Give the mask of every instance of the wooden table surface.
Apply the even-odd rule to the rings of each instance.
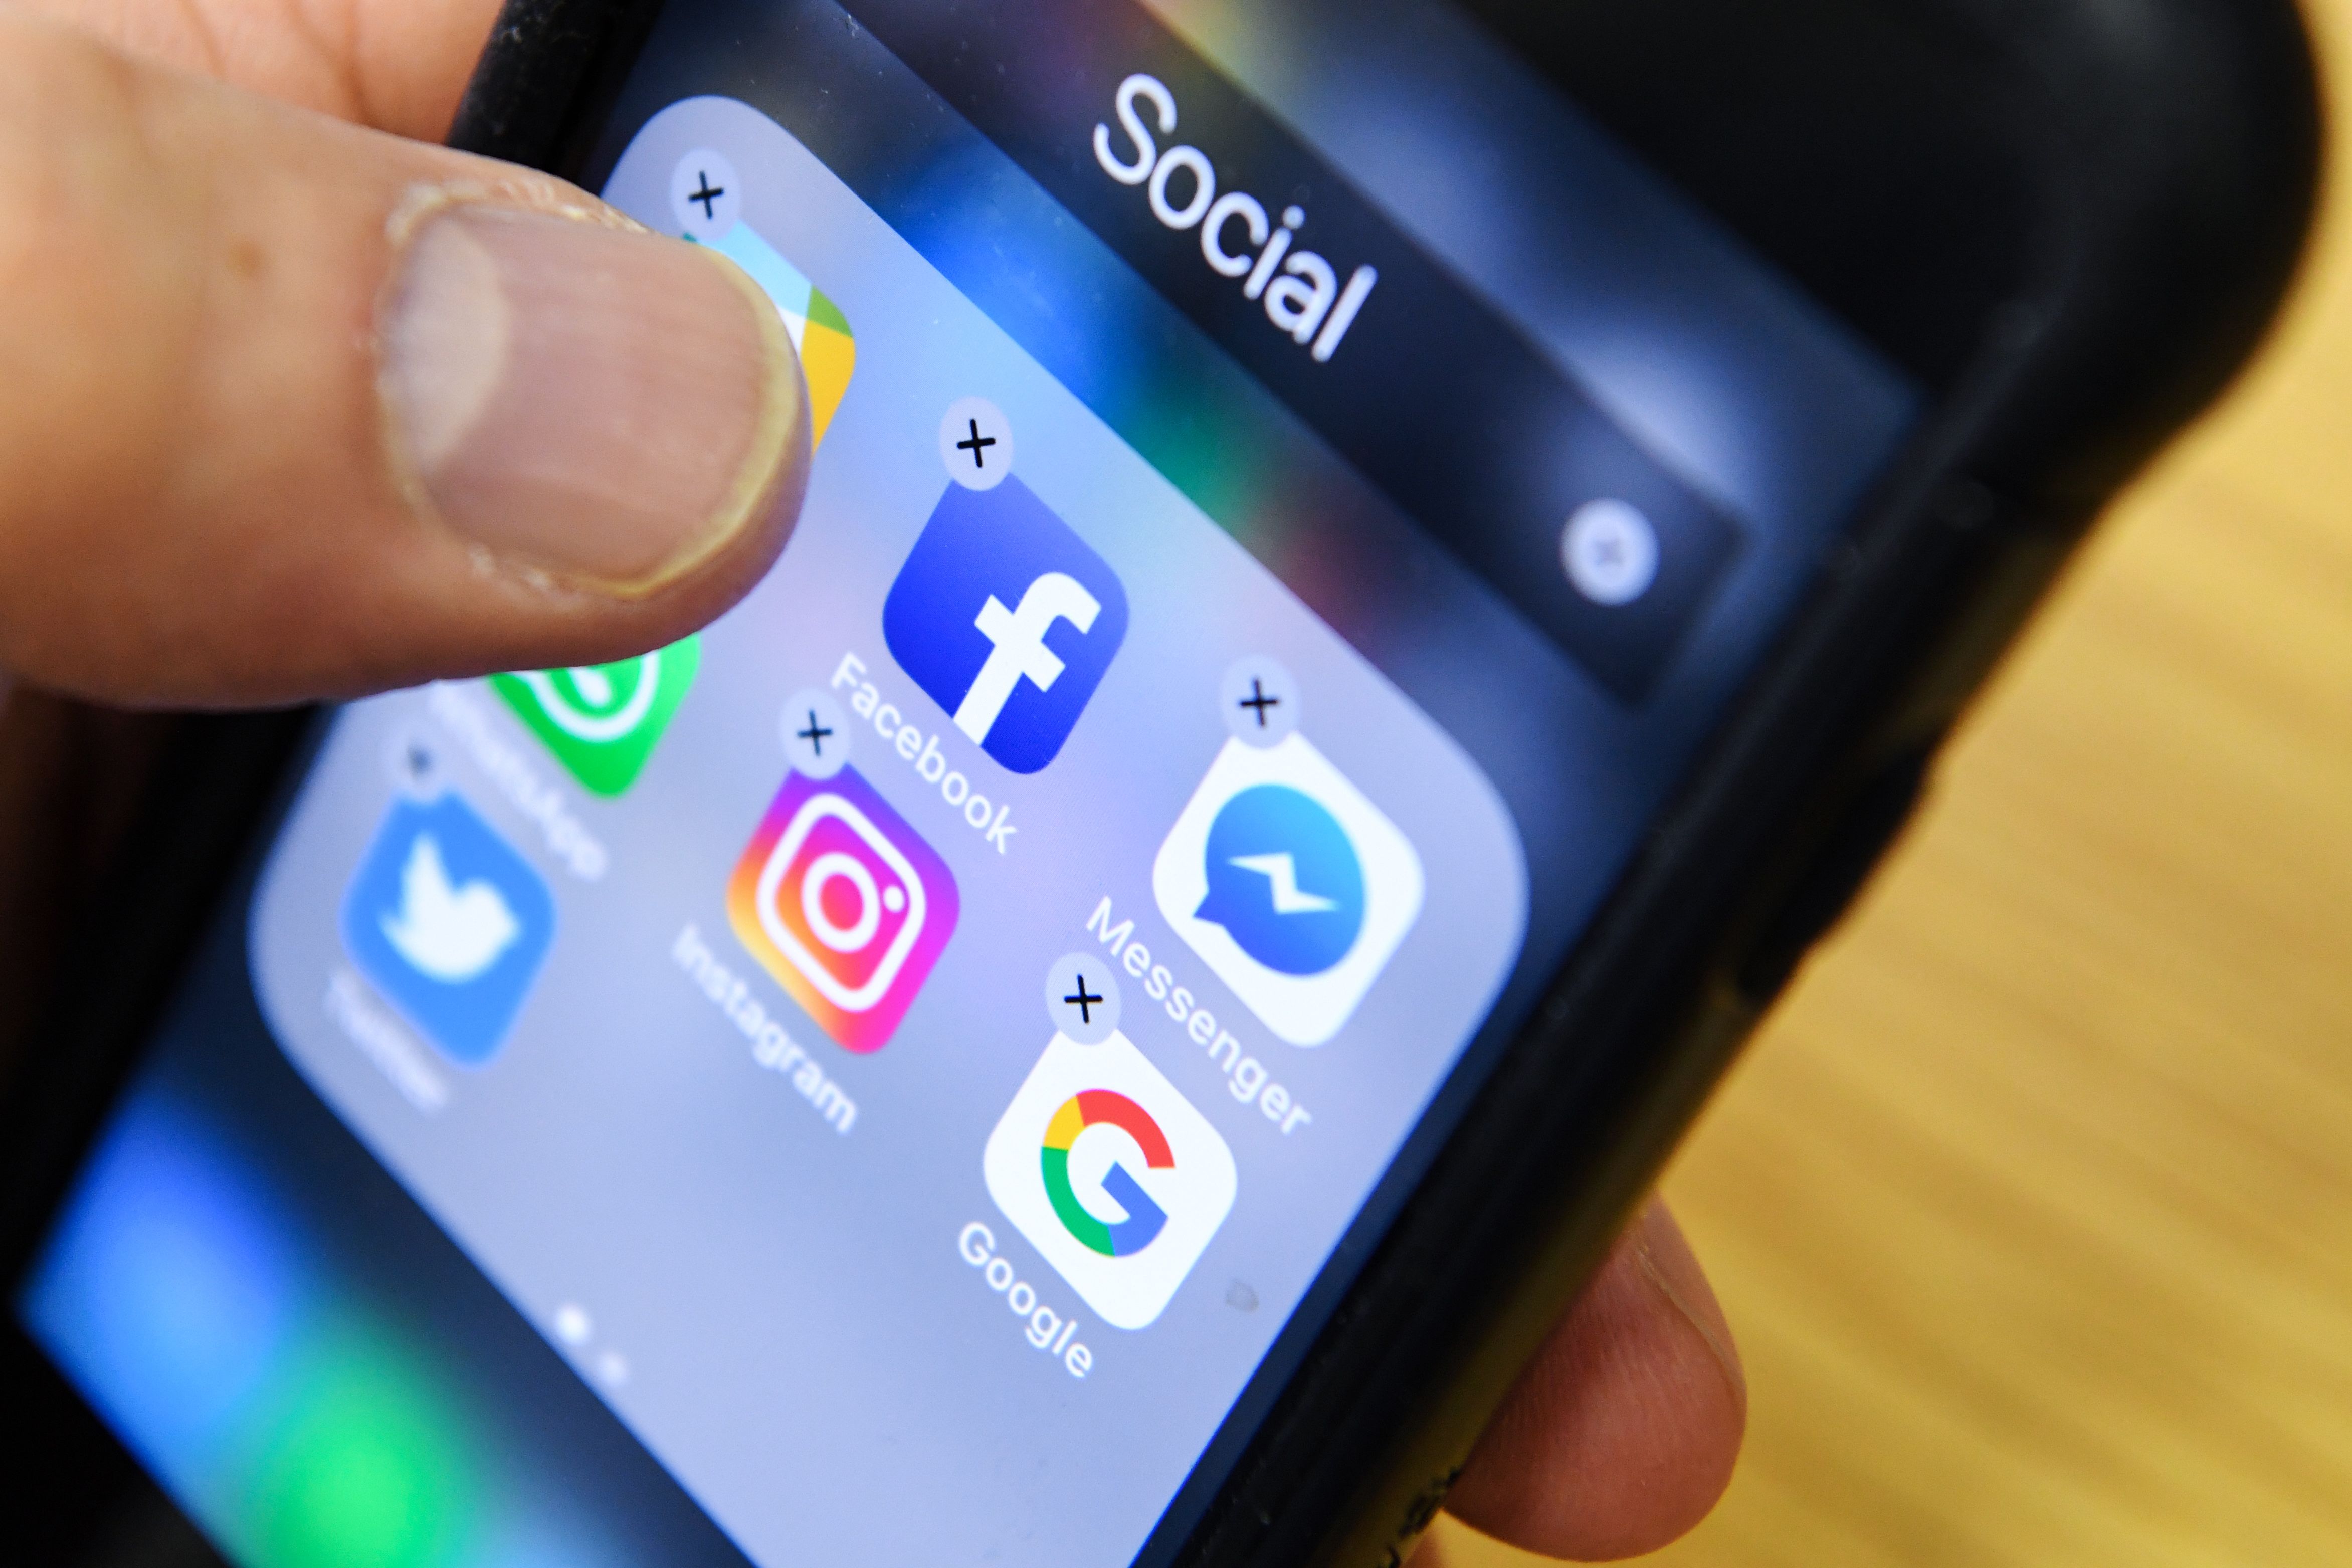
[[[2117,506],[1948,754],[1931,806],[1840,935],[1816,957],[1698,1128],[1664,1184],[1725,1300],[1750,1372],[1751,1440],[1726,1502],[1660,1568],[1947,1568],[2352,1564],[2352,213],[2334,209],[2286,321],[2247,383]],[[2352,80],[2352,0],[2311,7],[2337,84]],[[1454,1568],[1532,1563],[1447,1526]],[[2352,108],[2333,153],[2352,167]]]

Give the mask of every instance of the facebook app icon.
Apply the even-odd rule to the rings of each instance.
[[[1026,774],[1043,770],[1058,753],[1119,647],[1129,622],[1123,588],[1107,563],[1015,478],[1009,477],[989,490],[950,485],[888,594],[884,609],[884,635],[891,655],[922,689],[951,715],[954,725],[1007,770]]]

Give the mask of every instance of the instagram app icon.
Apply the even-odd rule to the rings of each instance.
[[[840,1046],[858,1054],[877,1050],[887,1042],[952,933],[959,910],[952,876],[937,854],[852,770],[845,768],[827,781],[789,774],[736,868],[729,890],[730,920],[739,939]]]

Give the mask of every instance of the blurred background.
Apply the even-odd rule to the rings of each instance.
[[[2116,507],[1948,755],[1931,805],[1840,934],[1814,958],[1685,1146],[1664,1187],[1716,1282],[1745,1355],[1752,1397],[1749,1445],[1723,1507],[1656,1568],[2352,1563],[2352,217],[2337,190],[2288,317],[2247,381]],[[2352,0],[2305,0],[2336,94],[2335,163],[2352,152]],[[1536,1562],[1446,1525],[1451,1568],[1517,1568]]]

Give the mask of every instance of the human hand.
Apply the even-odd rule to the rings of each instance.
[[[749,590],[776,557],[798,506],[809,442],[801,377],[779,317],[740,270],[709,251],[651,236],[563,182],[425,143],[446,128],[489,14],[472,0],[37,0],[0,11],[0,670],[48,689],[121,704],[223,706],[354,694],[446,676],[603,662],[685,636]]]
[[[562,183],[437,149],[496,0],[0,0],[0,668],[44,691],[0,709],[0,935],[59,926],[37,902],[73,882],[57,862],[104,837],[105,800],[147,750],[135,726],[49,693],[140,706],[217,706],[345,696],[443,677],[600,662],[668,642],[710,619],[764,574],[792,526],[809,449],[799,372],[772,310],[709,253],[639,233]],[[1653,1202],[1520,1381],[1453,1494],[1454,1511],[1487,1533],[1554,1556],[1618,1557],[1661,1545],[1701,1517],[1727,1483],[1745,1420],[1745,1386],[1720,1311],[1672,1219]],[[57,831],[66,810],[85,818],[86,836]]]
[[[1653,1197],[1632,1221],[1592,1280],[1526,1369],[1487,1428],[1448,1500],[1448,1512],[1487,1535],[1539,1554],[1580,1561],[1612,1561],[1661,1548],[1700,1521],[1727,1486],[1745,1431],[1746,1380],[1727,1324],[1696,1258],[1663,1201]],[[1444,1551],[1433,1537],[1414,1557],[1410,1568],[1446,1568]]]

